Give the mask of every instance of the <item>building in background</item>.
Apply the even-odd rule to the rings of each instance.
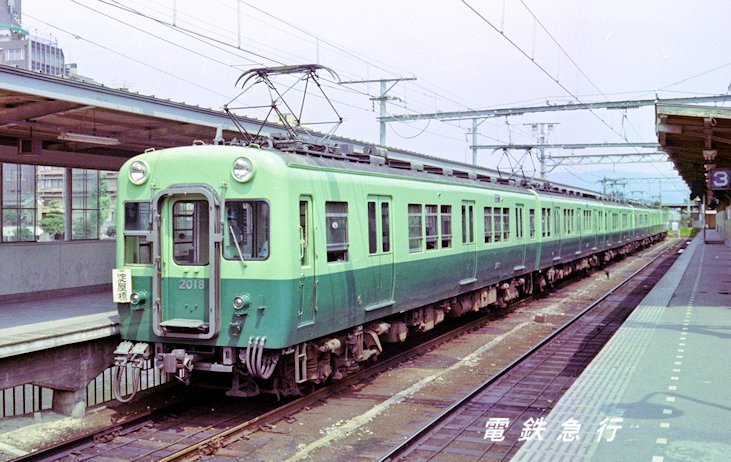
[[[115,234],[113,205],[116,195],[116,172],[107,172],[59,167],[0,163],[0,219],[2,223],[0,242],[99,239],[113,238]],[[64,53],[55,39],[47,39],[31,35],[22,25],[22,0],[6,0],[0,4],[0,63],[45,74],[93,83],[92,79],[78,75],[76,63],[66,64]]]
[[[56,76],[65,76],[67,73],[64,53],[55,39],[47,39],[30,35],[28,31],[23,28],[21,22],[22,0],[7,0],[6,4],[0,8],[0,46],[2,50],[2,63],[8,65]]]

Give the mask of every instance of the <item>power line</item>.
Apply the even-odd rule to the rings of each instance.
[[[228,96],[217,92],[207,87],[181,77],[175,74],[166,71],[127,55],[85,38],[75,33],[73,33],[54,25],[24,13],[24,15],[34,20],[66,34],[78,40],[81,40],[104,50],[122,57],[136,63],[164,74],[168,76],[209,92],[222,97],[228,97]]]
[[[465,0],[459,0],[464,4],[476,15],[484,22],[497,32],[525,57],[529,60],[560,87],[580,104],[584,104],[579,97],[569,90],[565,85],[561,83],[559,79],[554,77],[532,57],[526,52],[514,41],[505,34],[502,30],[498,28],[484,16],[480,13]],[[607,127],[621,138],[626,140],[626,138],[590,108],[587,108],[591,113]]]

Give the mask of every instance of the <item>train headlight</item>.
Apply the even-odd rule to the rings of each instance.
[[[253,166],[252,162],[248,158],[244,157],[239,157],[234,161],[232,169],[232,174],[235,179],[239,182],[247,182],[252,178],[254,173]]]
[[[233,298],[232,305],[236,312],[240,312],[247,309],[251,306],[252,300],[251,296],[247,293],[240,295]]]
[[[143,305],[146,301],[147,299],[147,295],[146,291],[142,290],[138,291],[133,291],[130,295],[130,304],[136,307],[139,307],[139,305]]]
[[[149,175],[149,168],[146,162],[138,160],[132,163],[129,172],[129,178],[132,183],[136,185],[140,185],[144,183],[147,179]]]

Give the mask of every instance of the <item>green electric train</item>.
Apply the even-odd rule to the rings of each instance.
[[[597,269],[613,258],[666,237],[668,215],[661,209],[612,201],[581,193],[560,193],[551,188],[519,187],[449,171],[432,172],[417,168],[396,168],[377,155],[307,155],[267,147],[199,144],[186,147],[149,151],[128,161],[120,170],[117,209],[117,260],[113,283],[123,341],[115,353],[117,366],[155,367],[186,382],[225,377],[231,396],[251,396],[262,392],[296,396],[312,384],[340,378],[380,354],[384,343],[402,342],[413,333],[431,329],[446,317],[503,305],[526,294],[543,291],[573,272]],[[126,399],[119,390],[120,375],[115,380],[118,399]]]

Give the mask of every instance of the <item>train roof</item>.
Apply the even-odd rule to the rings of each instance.
[[[282,140],[274,141],[268,137],[263,145],[247,143],[249,147],[262,148],[281,155],[288,164],[309,165],[315,167],[356,171],[421,179],[428,181],[440,181],[497,188],[501,190],[522,193],[533,191],[543,196],[551,196],[563,198],[582,198],[631,206],[652,207],[639,202],[625,201],[593,191],[534,178],[518,177],[514,175],[505,176],[502,172],[468,164],[412,153],[407,156],[377,146],[369,145],[364,146],[361,152],[355,151],[352,145],[339,143],[332,146],[314,145],[297,140]]]

